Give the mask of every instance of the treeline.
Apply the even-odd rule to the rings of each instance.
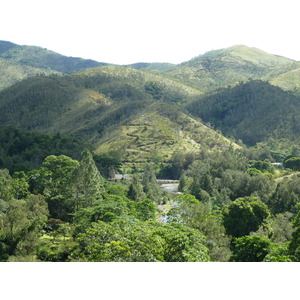
[[[122,167],[120,161],[108,155],[95,156],[78,140],[58,134],[53,136],[26,132],[10,127],[0,129],[1,147],[0,196],[0,256],[2,261],[209,261],[299,261],[299,237],[300,177],[296,175],[285,178],[281,177],[299,169],[300,152],[296,146],[283,150],[275,139],[250,148],[214,150],[204,149],[198,153],[175,153],[167,166],[146,165],[141,173],[130,174],[131,179],[117,182],[106,180]],[[170,176],[180,177],[179,188],[182,194],[174,197],[160,189],[155,175],[162,177]],[[285,169],[278,169],[270,163],[278,159]]]

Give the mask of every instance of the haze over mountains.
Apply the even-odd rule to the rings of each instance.
[[[167,162],[176,152],[196,152],[203,148],[208,149],[231,146],[232,142],[210,127],[220,131],[226,136],[240,139],[250,146],[269,138],[286,139],[295,143],[299,143],[300,115],[300,62],[267,53],[255,48],[237,46],[208,52],[178,65],[163,63],[138,63],[127,66],[119,66],[78,58],[67,57],[39,47],[21,46],[8,42],[0,41],[0,126],[13,126],[27,130],[54,134],[58,132],[81,138],[93,144],[97,153],[117,153],[128,165],[149,160]]]

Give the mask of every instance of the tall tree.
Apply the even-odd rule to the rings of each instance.
[[[132,180],[128,190],[127,197],[132,200],[135,201],[140,202],[138,201],[143,201],[145,198],[146,197],[144,191],[143,192],[143,187],[140,181],[139,176],[135,174],[135,175],[132,176]]]
[[[80,208],[91,207],[95,201],[99,200],[103,198],[104,188],[104,180],[96,166],[91,153],[87,148],[82,153],[80,158],[79,165],[74,175],[74,181],[75,185],[74,187],[75,209],[77,210]]]

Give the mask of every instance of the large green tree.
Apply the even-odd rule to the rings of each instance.
[[[267,206],[256,198],[252,197],[243,197],[245,198],[240,198],[225,206],[222,211],[223,217],[223,223],[226,230],[227,234],[233,237],[240,237],[248,235],[252,232],[256,231],[270,215],[270,213]]]
[[[259,262],[263,261],[266,256],[271,250],[271,242],[268,238],[264,237],[256,236],[242,236],[244,237],[237,238],[234,243],[233,253],[229,261],[236,262]]]
[[[43,161],[41,169],[37,173],[35,176],[38,178],[34,181],[34,189],[35,193],[39,193],[44,195],[49,207],[50,214],[52,218],[68,220],[70,213],[74,212],[74,204],[71,198],[72,196],[73,179],[75,171],[78,169],[79,165],[78,161],[72,159],[72,158],[62,155],[60,156],[50,155]]]

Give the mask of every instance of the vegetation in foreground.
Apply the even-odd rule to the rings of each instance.
[[[286,174],[293,174],[293,170],[277,169],[266,159],[260,160],[266,155],[272,155],[267,150],[258,147],[251,149],[231,149],[200,152],[199,159],[192,160],[185,167],[174,166],[180,176],[179,188],[182,193],[176,196],[163,191],[158,184],[152,163],[147,164],[143,172],[131,174],[131,180],[109,181],[102,176],[89,149],[83,150],[78,160],[65,155],[48,155],[38,168],[22,171],[2,169],[0,173],[0,253],[2,261],[48,261],[57,262],[80,261],[160,261],[164,262],[213,261],[276,261],[299,261],[299,232],[300,178],[296,175],[284,178]],[[287,156],[284,163],[294,163],[294,168],[298,168],[297,156]]]

